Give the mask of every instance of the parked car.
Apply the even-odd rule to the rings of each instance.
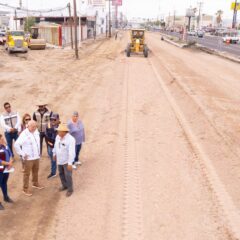
[[[0,45],[4,45],[6,41],[6,34],[4,32],[0,32]]]
[[[240,42],[240,37],[238,36],[226,36],[222,38],[223,42],[227,43],[238,44],[236,43]]]
[[[204,32],[202,30],[198,30],[196,34],[198,36],[196,37],[202,38],[204,36]]]
[[[196,36],[196,31],[189,31],[186,33],[190,36]]]

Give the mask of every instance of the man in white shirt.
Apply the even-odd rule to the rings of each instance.
[[[37,129],[37,124],[36,122],[32,120],[33,121],[29,121],[28,126],[20,135],[14,145],[16,151],[22,158],[25,162],[25,168],[23,182],[23,193],[27,196],[32,196],[32,193],[29,188],[29,180],[30,174],[32,171],[32,180],[33,184],[32,187],[39,189],[43,189],[44,187],[39,184],[38,177],[39,166],[40,154],[40,137],[39,133]]]
[[[12,153],[13,157],[14,157],[13,149],[12,148],[13,140],[16,141],[18,137],[18,135],[20,128],[21,120],[19,115],[17,112],[13,111],[9,102],[5,102],[4,105],[4,111],[1,116],[1,122],[2,128],[3,128],[5,133],[5,137],[7,141],[7,145],[8,145]]]
[[[60,124],[58,128],[57,127],[58,134],[54,145],[53,154],[58,166],[59,174],[62,185],[62,187],[58,190],[62,191],[67,190],[66,196],[68,197],[72,195],[73,191],[72,170],[72,164],[74,160],[75,156],[75,139],[69,134],[69,130],[66,124]]]

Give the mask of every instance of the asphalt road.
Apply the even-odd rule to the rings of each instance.
[[[226,52],[234,55],[238,57],[240,57],[240,44],[227,44],[222,41],[222,37],[214,36],[210,36],[206,35],[202,38],[200,38],[193,36],[187,36],[188,38],[188,40],[196,40],[197,42],[205,47],[209,48],[223,52]],[[171,32],[163,32],[177,37],[180,37],[181,35],[179,33]]]

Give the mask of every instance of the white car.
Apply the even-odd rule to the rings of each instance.
[[[231,43],[236,44],[239,42],[240,42],[240,36],[226,36],[222,38],[223,42],[227,43]]]
[[[190,36],[196,36],[196,32],[194,31],[189,31],[186,33]]]

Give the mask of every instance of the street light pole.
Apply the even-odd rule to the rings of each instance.
[[[75,34],[75,55],[76,59],[79,59],[78,50],[78,46],[77,31],[77,25],[78,27],[77,20],[77,11],[76,0],[73,0],[74,10],[74,28],[75,32],[74,30]]]

